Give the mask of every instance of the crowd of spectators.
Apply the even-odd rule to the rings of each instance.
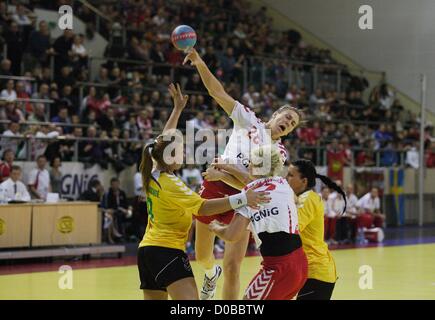
[[[178,81],[190,96],[187,108],[180,123],[182,128],[189,122],[195,130],[231,128],[231,121],[209,96],[194,69],[180,66],[184,55],[170,44],[170,33],[177,24],[188,24],[198,31],[197,49],[217,77],[223,81],[229,94],[254,110],[260,118],[267,119],[280,104],[289,103],[303,109],[307,122],[284,140],[290,159],[301,157],[311,159],[318,165],[328,165],[328,175],[342,181],[342,168],[347,165],[366,166],[419,166],[419,120],[417,115],[405,109],[387,84],[380,84],[368,93],[369,84],[364,77],[355,76],[333,59],[329,51],[306,44],[300,33],[294,30],[279,32],[272,29],[272,22],[265,7],[253,11],[248,1],[215,0],[211,1],[183,1],[125,0],[93,2],[107,19],[100,19],[86,6],[74,1],[74,12],[88,26],[83,35],[66,29],[61,36],[53,39],[51,25],[35,16],[33,4],[55,8],[70,1],[29,1],[27,6],[19,4],[11,12],[5,2],[0,2],[0,43],[5,49],[0,64],[0,76],[25,76],[19,80],[0,78],[0,155],[6,164],[11,153],[18,159],[38,160],[43,155],[52,166],[51,179],[55,184],[50,187],[59,191],[59,163],[66,161],[78,160],[88,166],[97,164],[106,169],[110,165],[118,172],[138,162],[143,144],[163,129],[173,103],[165,90],[172,81]],[[98,30],[108,41],[104,62],[94,75],[86,40],[92,39]],[[425,159],[427,167],[435,167],[435,145],[432,126],[428,125],[425,132]],[[188,165],[181,173],[190,187],[195,188],[201,183],[200,168]],[[341,73],[341,88],[336,87],[338,68]],[[314,68],[319,80],[314,83]],[[127,60],[141,61],[133,64]],[[36,196],[37,190],[29,190]]]

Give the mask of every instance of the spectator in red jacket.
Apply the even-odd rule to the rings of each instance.
[[[327,147],[327,155],[328,175],[331,179],[343,181],[343,171],[345,165],[349,165],[349,161],[347,157],[346,152],[343,148],[341,144],[339,144],[337,139],[333,139],[332,143]]]
[[[0,162],[0,183],[8,179],[10,175],[10,173],[13,163],[15,157],[14,152],[10,149],[6,149],[3,153],[3,161]]]

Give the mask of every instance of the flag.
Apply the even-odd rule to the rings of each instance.
[[[404,183],[404,179],[405,175],[403,169],[391,168],[389,177],[391,190],[393,197],[393,206],[397,220],[399,226],[404,224],[405,220],[404,215],[405,204],[404,189],[403,190]]]

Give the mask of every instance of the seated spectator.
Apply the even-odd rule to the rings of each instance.
[[[211,127],[205,120],[205,115],[203,111],[198,111],[193,119],[189,121],[190,125],[192,125],[194,129],[195,130],[210,129]]]
[[[24,30],[20,28],[16,22],[13,20],[4,35],[7,45],[7,58],[11,61],[12,65],[11,70],[13,75],[19,76],[21,73],[21,65],[25,44],[26,39],[25,38]]]
[[[349,225],[346,217],[342,214],[345,204],[343,196],[336,192],[332,192],[328,197],[327,203],[329,207],[329,218],[335,219],[336,223],[335,235],[331,242],[334,243],[335,241],[339,244],[343,244],[348,242],[348,235]],[[341,187],[341,181],[336,181],[336,184]]]
[[[329,245],[330,244],[336,244],[336,241],[334,240],[335,234],[336,222],[336,218],[331,211],[331,208],[328,202],[329,197],[330,193],[330,189],[327,187],[322,187],[320,195],[324,204],[325,215],[324,217],[325,239]]]
[[[47,148],[47,147],[51,140],[39,139],[35,139],[33,143],[31,145],[31,160],[35,159],[40,155],[44,155]],[[35,135],[35,138],[47,138],[54,139],[58,137],[59,135],[54,125],[41,125],[37,130]]]
[[[3,150],[11,150],[14,155],[18,155],[24,143],[25,142],[19,139],[16,139],[16,137],[22,137],[22,134],[20,132],[20,125],[18,122],[12,121],[8,124],[8,130],[7,130],[2,133],[3,137],[0,140],[0,151]],[[7,138],[10,137],[12,138]]]
[[[45,201],[49,192],[51,192],[50,175],[46,168],[47,160],[44,155],[39,155],[36,161],[37,167],[31,170],[29,176],[28,182],[28,186],[30,193],[34,199],[44,200]]]
[[[62,68],[70,63],[71,52],[70,51],[72,46],[74,34],[72,30],[68,29],[65,29],[62,35],[55,40],[53,44],[53,47],[55,55],[55,75],[59,75]]]
[[[11,101],[7,101],[5,107],[4,113],[6,119],[13,122],[24,122],[25,120],[24,114],[19,107],[18,103]]]
[[[58,112],[57,116],[53,117],[51,120],[51,122],[56,123],[67,124],[71,124],[71,120],[68,114],[68,108],[65,106],[61,106]],[[69,131],[68,129],[67,131]]]
[[[87,66],[87,60],[88,54],[86,49],[83,44],[84,40],[84,36],[82,35],[75,35],[71,49],[72,55],[72,60],[75,65],[76,68],[82,68]]]
[[[27,9],[24,5],[20,4],[17,4],[15,12],[12,16],[12,19],[20,26],[30,26],[32,22],[31,21],[29,17],[29,14],[31,14],[31,11]]]
[[[55,156],[50,162],[50,168],[51,166],[50,175],[51,189],[53,193],[58,193],[60,198],[62,194],[62,180],[63,174],[60,168],[62,166],[61,159],[59,156]]]
[[[141,111],[137,117],[137,126],[143,138],[147,139],[151,138],[152,132],[152,119],[149,115],[148,109],[144,109],[146,110]]]
[[[399,161],[396,147],[395,149],[392,142],[388,142],[381,152],[381,156],[380,163],[381,166],[390,167],[397,165]]]
[[[0,183],[3,182],[9,178],[10,172],[12,168],[15,156],[14,152],[10,149],[6,149],[3,153],[3,157],[1,162],[0,163]]]
[[[30,96],[26,90],[25,85],[26,84],[22,81],[18,81],[16,84],[16,90],[17,98],[22,100],[26,100],[30,99]],[[27,114],[31,113],[33,110],[33,106],[31,102],[26,101],[21,102],[24,104],[24,112]]]
[[[27,120],[30,122],[47,122],[46,109],[44,104],[42,103],[37,103],[34,105],[33,112],[29,115]]]
[[[97,115],[97,122],[101,129],[108,132],[112,131],[113,129],[117,127],[117,120],[118,120],[115,114],[115,109],[107,106],[104,106],[100,105],[101,109],[99,110],[104,110],[105,108],[105,111],[101,112],[100,116],[98,117]]]
[[[388,132],[385,124],[381,124],[379,127],[379,129],[375,131],[374,136],[374,138],[376,142],[375,149],[383,148],[387,142],[394,140],[390,132]]]
[[[75,81],[76,77],[73,73],[72,67],[66,65],[61,68],[60,73],[60,74],[56,76],[55,80],[58,88],[62,90],[63,93],[65,86],[69,86],[73,87],[75,85],[76,79]]]
[[[418,145],[419,144],[414,142],[414,143],[408,145],[405,149],[407,150],[406,153],[406,157],[405,164],[410,167],[416,169],[418,169],[420,165],[419,161],[420,155],[419,157],[419,152],[417,149]]]
[[[39,87],[39,88],[38,92],[34,92],[31,97],[33,98],[31,99],[50,99],[50,88],[47,83],[42,83]]]
[[[104,154],[103,148],[105,144],[92,139],[97,138],[97,129],[93,126],[87,127],[87,135],[86,135],[89,140],[84,141],[80,144],[79,153],[79,157],[80,161],[85,163],[85,168],[91,167],[95,164],[99,164],[103,169],[108,169],[108,163],[107,159],[103,156]]]
[[[10,172],[10,176],[7,180],[3,181],[0,185],[0,199],[3,199],[7,201],[29,201],[31,199],[26,187],[22,181],[21,183],[21,178],[22,174],[21,167],[13,165]]]
[[[384,223],[385,219],[385,215],[381,212],[380,208],[380,204],[379,193],[377,188],[372,188],[371,191],[366,194],[358,200],[357,205],[360,213],[357,219],[357,225],[359,229],[363,227],[367,228],[376,227],[383,228]]]
[[[93,179],[88,183],[88,187],[86,191],[82,193],[79,197],[79,200],[87,201],[96,202],[100,203],[104,194],[104,189],[101,183],[98,179]]]
[[[138,164],[137,171],[134,176],[134,191],[135,197],[133,205],[133,234],[138,238],[143,237],[148,221],[148,217],[146,201],[146,197],[143,191],[142,175],[139,169],[139,165]]]
[[[110,235],[114,236],[118,238],[125,237],[126,233],[127,223],[131,216],[131,209],[128,205],[126,195],[124,191],[120,189],[120,181],[116,178],[112,178],[110,182],[110,187],[108,191],[104,194],[102,202],[102,206],[110,216],[112,220]]]
[[[0,94],[0,98],[3,100],[10,101],[15,101],[17,98],[17,94],[15,90],[14,89],[14,81],[12,80],[8,80],[6,84],[6,88],[2,90]]]
[[[7,59],[3,59],[1,62],[0,67],[0,74],[6,76],[11,76],[12,74],[11,69],[12,65],[11,60]],[[3,84],[4,82],[2,81],[1,83]]]
[[[39,63],[45,66],[48,64],[48,57],[50,53],[50,32],[46,21],[43,20],[39,22],[39,30],[37,31],[35,30],[30,33],[28,41],[28,50],[32,57],[33,58],[32,65]]]
[[[350,228],[349,240],[352,242],[356,241],[355,240],[357,228],[356,221],[357,215],[358,217],[359,211],[357,205],[358,199],[354,192],[354,188],[352,184],[349,184],[346,189],[346,192],[347,204],[345,216],[347,217]]]

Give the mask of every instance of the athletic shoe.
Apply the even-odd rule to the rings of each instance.
[[[208,278],[206,274],[204,276],[204,280],[200,295],[200,300],[211,300],[214,298],[216,291],[217,280],[218,280],[222,272],[222,268],[220,266],[216,265],[214,267],[215,271],[214,275],[212,278]]]

